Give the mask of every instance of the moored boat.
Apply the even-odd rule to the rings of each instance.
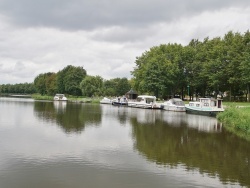
[[[189,113],[203,115],[212,116],[216,116],[218,112],[223,112],[224,110],[221,99],[207,98],[200,98],[199,101],[193,101],[188,104],[185,105],[186,109],[186,112]]]
[[[68,100],[67,97],[66,98],[64,94],[57,94],[54,96],[54,100],[57,101],[67,101]]]
[[[143,95],[139,95],[136,100],[137,101],[129,101],[128,104],[129,107],[141,108],[156,109],[162,109],[162,106],[161,105],[156,103],[156,98],[155,96]]]
[[[108,98],[104,97],[101,101],[100,99],[100,104],[112,104],[112,100]]]
[[[167,101],[162,104],[164,110],[171,111],[181,112],[185,112],[186,110],[184,102],[179,98],[173,98]]]
[[[123,98],[117,97],[116,99],[112,100],[112,105],[119,106],[127,106],[128,102],[126,97],[121,97]]]

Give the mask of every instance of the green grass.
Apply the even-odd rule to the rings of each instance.
[[[224,104],[226,107],[225,111],[221,113],[219,113],[217,117],[219,121],[221,121],[226,129],[231,132],[249,141],[250,141],[250,104],[248,103],[224,103]]]
[[[53,100],[53,96],[47,96],[43,95],[45,96],[38,94],[32,94],[31,97],[36,100]]]

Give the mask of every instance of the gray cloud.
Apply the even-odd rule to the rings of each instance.
[[[250,5],[249,0],[225,0],[221,1],[215,0],[178,0],[174,1],[166,0],[90,0],[86,1],[78,0],[45,0],[41,1],[31,0],[0,0],[0,84],[7,83],[15,83],[32,82],[37,75],[41,73],[52,72],[57,72],[68,65],[83,66],[89,75],[99,75],[106,79],[118,77],[125,77],[130,78],[130,71],[133,70],[135,58],[153,46],[166,43],[180,43],[185,45],[193,38],[201,40],[206,37],[213,38],[213,37],[222,36],[230,30],[237,32],[244,32],[249,29],[250,11]]]
[[[226,0],[222,1],[214,0],[178,0],[174,1],[170,0],[151,0],[147,1],[143,0],[76,0],[45,0],[41,1],[27,0],[1,0],[0,5],[0,9],[1,13],[8,17],[13,24],[25,27],[37,27],[35,26],[50,27],[71,30],[87,30],[97,28],[116,26],[131,27],[139,27],[151,25],[152,23],[163,22],[169,22],[174,21],[184,16],[190,16],[198,14],[205,10],[207,11],[218,10],[222,8],[235,7],[243,7],[250,4],[248,0]]]

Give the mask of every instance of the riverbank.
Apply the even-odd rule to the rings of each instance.
[[[226,108],[224,112],[223,113],[219,113],[217,117],[218,120],[223,123],[224,127],[229,131],[237,135],[238,136],[247,140],[250,141],[250,104],[248,103],[239,103],[241,104],[233,103],[226,103]]]
[[[83,97],[67,96],[68,102],[84,103],[98,103],[100,102],[100,98],[93,98]],[[54,97],[53,96],[49,96],[45,95],[44,96],[39,94],[32,94],[31,97],[32,98],[35,100],[46,100],[53,101],[54,99]]]

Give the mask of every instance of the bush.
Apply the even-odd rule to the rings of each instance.
[[[217,118],[221,121],[226,129],[232,132],[233,132],[239,136],[244,138],[250,141],[250,108],[248,107],[244,107],[230,106],[226,108],[226,110],[222,113],[218,114]]]

